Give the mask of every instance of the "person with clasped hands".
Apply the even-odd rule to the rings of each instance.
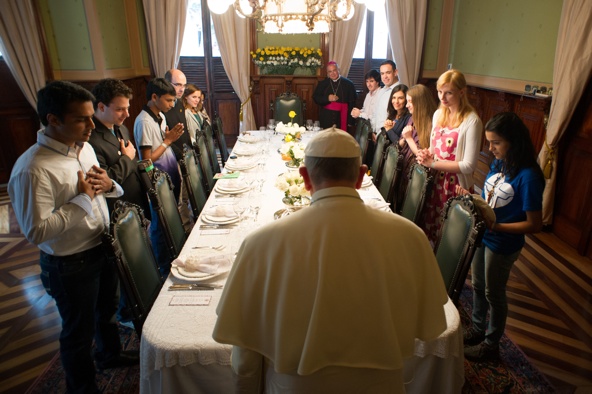
[[[365,76],[365,81],[368,92],[365,97],[363,105],[361,109],[354,107],[351,112],[351,116],[354,118],[362,117],[360,118],[369,119],[372,123],[372,120],[380,88],[380,84],[381,80],[380,73],[376,70],[370,70]]]
[[[92,147],[88,142],[93,129],[93,95],[81,86],[65,81],[54,81],[39,90],[37,97],[37,111],[44,128],[37,133],[37,143],[20,156],[12,169],[8,190],[18,223],[28,241],[38,246],[40,251],[41,280],[48,294],[54,298],[62,321],[62,330],[60,334],[60,355],[65,374],[67,391],[71,393],[99,393],[95,380],[95,365],[91,351],[94,338],[94,359],[99,369],[127,366],[139,363],[138,352],[122,351],[115,315],[119,299],[117,272],[103,250],[102,235],[108,228],[109,214],[105,197],[120,197],[123,193],[121,187],[100,167]]]
[[[218,319],[212,336],[216,341],[233,345],[231,360],[238,392],[295,393],[404,393],[403,362],[414,354],[415,338],[430,340],[439,336],[446,328],[444,306],[448,299],[437,263],[424,233],[411,222],[397,215],[374,209],[364,204],[356,189],[361,186],[367,166],[361,165],[360,148],[354,138],[341,130],[331,128],[321,132],[312,138],[305,148],[305,166],[298,169],[313,199],[310,206],[248,234],[240,247],[217,309]]]

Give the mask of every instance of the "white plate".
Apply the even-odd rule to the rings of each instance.
[[[246,143],[256,143],[261,141],[263,140],[259,137],[251,135],[241,135],[238,137],[238,141]]]
[[[259,150],[251,146],[247,147],[238,147],[234,149],[233,149],[232,153],[241,156],[249,156],[257,154]]]
[[[248,165],[238,165],[238,166],[230,164],[227,162],[224,168],[231,171],[242,171],[247,170],[253,168],[257,166],[257,163],[252,163]]]
[[[365,178],[362,183],[361,187],[367,187],[372,186],[373,183],[371,179],[366,180]]]
[[[226,194],[230,195],[235,194],[241,194],[246,192],[250,190],[250,188],[248,187],[244,189],[228,191],[226,190],[222,190],[216,187],[215,186],[214,190],[219,193],[222,194]]]
[[[240,221],[240,217],[236,216],[237,217],[219,217],[207,215],[203,214],[205,215],[202,215],[201,219],[204,223],[211,224],[231,224],[236,223]]]

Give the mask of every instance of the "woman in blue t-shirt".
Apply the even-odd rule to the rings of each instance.
[[[493,359],[499,357],[499,342],[504,332],[508,310],[506,296],[506,286],[512,266],[517,259],[525,242],[525,234],[539,232],[542,228],[542,196],[545,183],[542,172],[537,163],[535,150],[531,141],[528,129],[515,113],[505,112],[494,116],[485,126],[485,134],[489,145],[489,149],[495,158],[492,163],[484,185],[482,196],[493,209],[496,215],[496,222],[488,222],[482,245],[476,251],[471,267],[473,291],[473,300],[472,327],[464,332],[465,358],[473,360]],[[460,194],[465,194],[469,192],[459,186],[456,191]],[[488,310],[490,315],[488,324],[486,319]]]

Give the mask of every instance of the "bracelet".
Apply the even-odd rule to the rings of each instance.
[[[432,161],[431,166],[430,164],[430,168],[435,169],[435,161]]]
[[[170,146],[164,142],[162,142],[161,145],[162,146],[166,149]]]
[[[115,181],[112,180],[112,186],[110,190],[109,189],[108,193],[111,193],[115,191],[116,187]]]

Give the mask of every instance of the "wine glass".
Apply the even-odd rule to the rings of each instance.
[[[309,132],[313,130],[313,121],[311,119],[307,119],[309,120],[306,120],[306,128],[308,132],[309,130]]]
[[[320,121],[314,121],[313,126],[313,131],[316,132],[320,131],[321,127],[320,126]]]

